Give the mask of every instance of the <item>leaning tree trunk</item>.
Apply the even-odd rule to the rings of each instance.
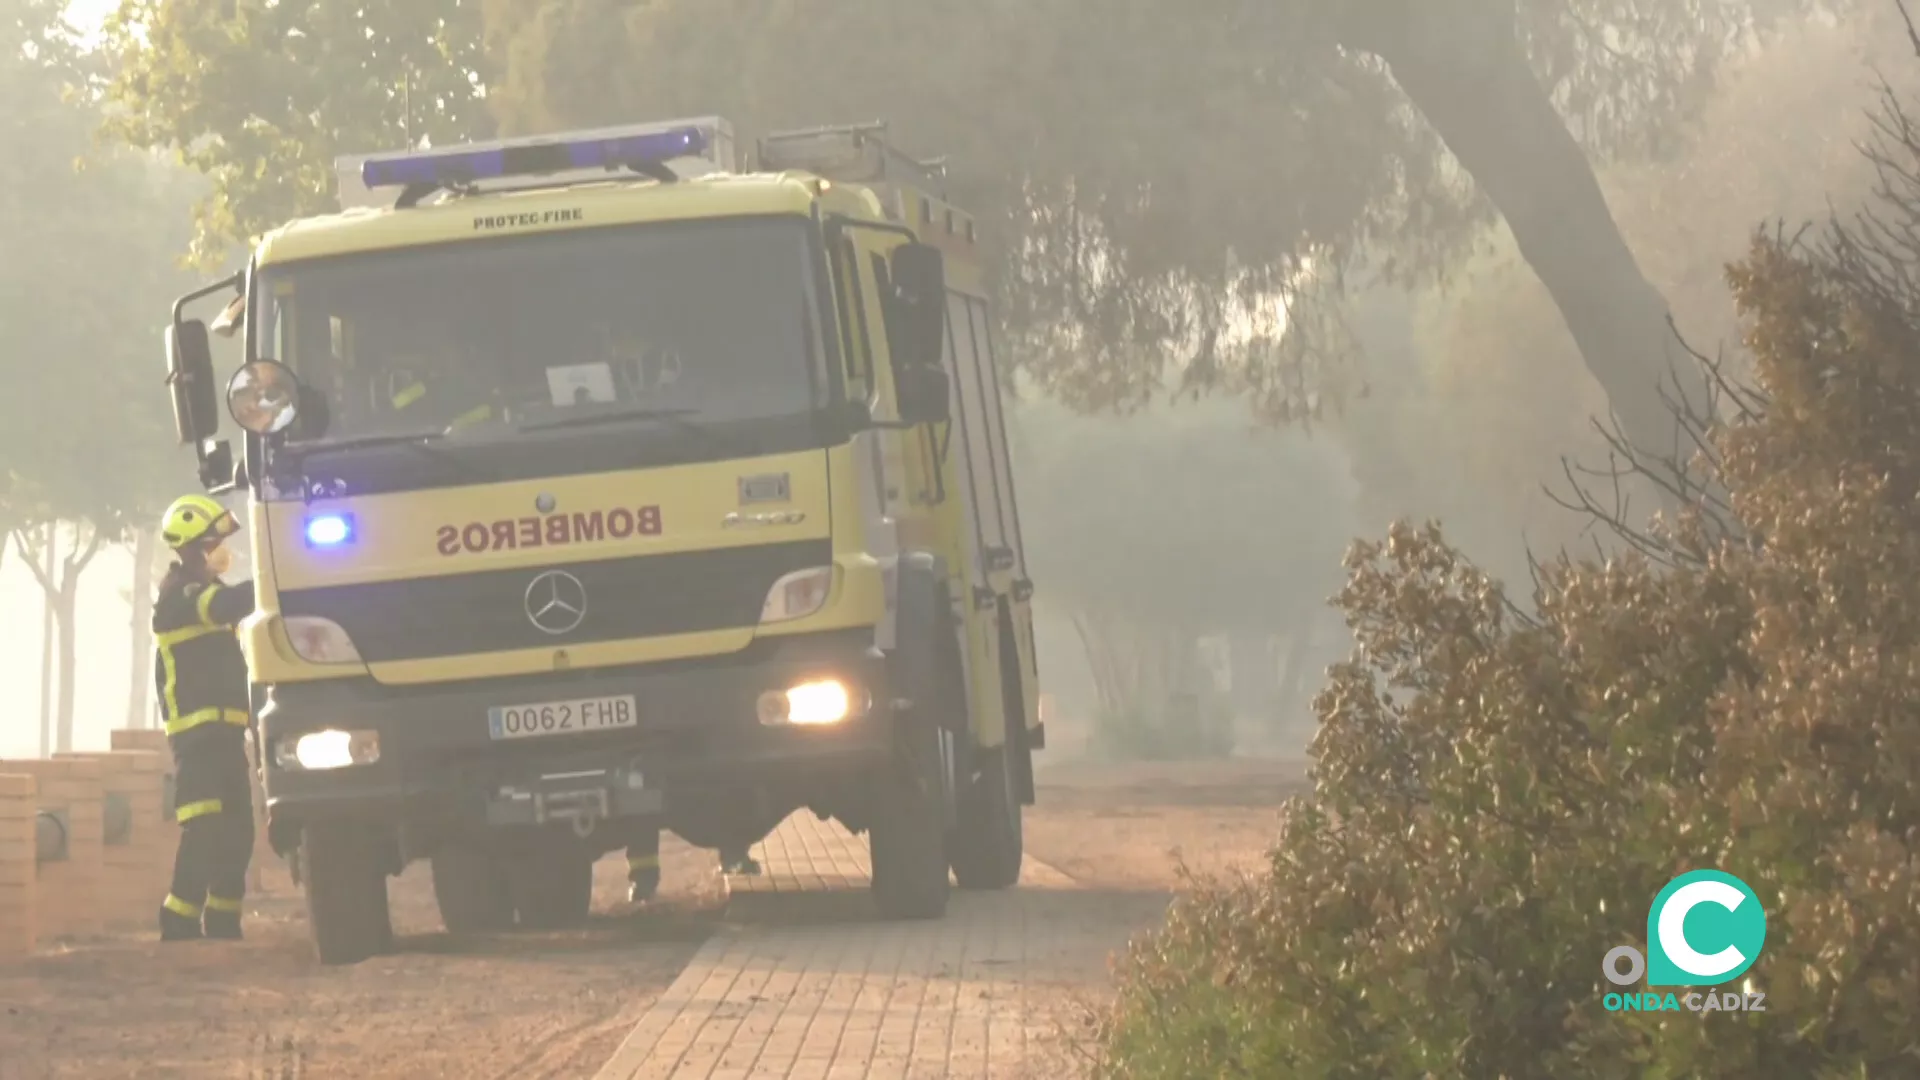
[[[1348,45],[1377,55],[1388,64],[1395,79],[1505,219],[1523,257],[1549,291],[1590,372],[1606,392],[1621,433],[1648,464],[1684,459],[1691,450],[1662,391],[1700,417],[1706,412],[1705,372],[1673,336],[1666,300],[1645,277],[1615,222],[1590,162],[1533,71],[1516,33],[1511,5],[1487,3],[1469,5],[1387,0],[1376,4],[1356,4],[1342,34]]]
[[[150,531],[138,529],[133,547],[133,575],[130,596],[130,626],[129,684],[126,726],[135,729],[148,727],[152,714],[150,697],[153,678],[151,672],[151,615],[153,600],[154,541]]]

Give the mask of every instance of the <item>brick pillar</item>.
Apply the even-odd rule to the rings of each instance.
[[[54,760],[95,760],[101,767],[103,839],[98,917],[108,929],[142,926],[152,921],[154,909],[164,895],[171,867],[171,850],[155,850],[155,840],[161,826],[162,758],[151,750],[127,750],[104,753],[55,754]]]
[[[37,940],[36,910],[35,813],[37,806],[37,784],[34,776],[0,772],[0,959],[21,957],[33,951]]]
[[[38,808],[63,813],[66,819],[68,852],[65,860],[40,864],[37,879],[38,932],[42,941],[58,937],[84,937],[98,934],[102,928],[100,900],[103,822],[101,792],[101,762],[80,758],[63,758],[55,760],[21,760],[0,762],[0,773],[21,773],[33,776],[38,784]]]

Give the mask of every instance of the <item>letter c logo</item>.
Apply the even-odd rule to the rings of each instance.
[[[1648,920],[1649,963],[1648,985],[1714,986],[1744,974],[1761,952],[1766,930],[1766,916],[1754,891],[1738,878],[1718,871],[1703,870],[1681,875],[1668,884],[1655,899]],[[1709,952],[1697,946],[1718,947]]]

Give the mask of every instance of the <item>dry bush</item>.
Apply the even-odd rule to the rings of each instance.
[[[1635,552],[1606,563],[1563,559],[1541,570],[1530,615],[1432,528],[1395,527],[1384,542],[1355,546],[1342,602],[1360,645],[1319,697],[1314,793],[1291,803],[1264,877],[1192,892],[1128,958],[1102,1036],[1106,1077],[1557,1077],[1915,1077],[1920,1065],[1920,619],[1920,137],[1889,103],[1872,214],[1806,239],[1763,231],[1728,275],[1751,359],[1751,388],[1712,435],[1713,463],[1732,498],[1728,521],[1697,512],[1660,535],[1668,566]],[[1766,1013],[1611,1013],[1602,1007],[1601,957],[1616,944],[1640,945],[1650,900],[1678,872],[1717,866],[1752,884],[1769,913],[1766,948],[1747,978],[1768,995]]]

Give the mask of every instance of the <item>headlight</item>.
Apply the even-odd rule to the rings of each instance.
[[[825,605],[833,585],[834,567],[826,566],[792,572],[781,577],[773,585],[764,601],[761,619],[762,624],[798,619],[815,613]]]
[[[374,763],[379,760],[379,739],[377,731],[349,731],[328,729],[283,739],[275,745],[275,761],[280,768],[290,770],[321,771]]]
[[[856,711],[856,706],[864,706],[864,698],[842,681],[835,679],[819,679],[798,684],[783,691],[769,691],[761,695],[757,705],[758,718],[762,724],[829,725],[841,722]]]
[[[347,633],[336,623],[325,618],[306,616],[289,616],[282,621],[294,652],[298,657],[311,663],[330,664],[359,663],[361,658]]]

